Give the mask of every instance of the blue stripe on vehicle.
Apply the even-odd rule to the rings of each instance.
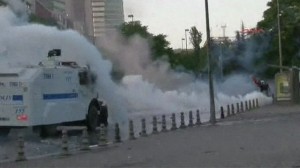
[[[61,99],[68,99],[77,98],[78,96],[78,94],[76,93],[61,93],[57,94],[43,94],[43,99],[46,100]]]
[[[23,101],[23,95],[13,95],[12,98],[13,101]]]

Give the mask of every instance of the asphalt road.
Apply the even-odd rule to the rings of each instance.
[[[79,153],[66,157],[47,157],[21,162],[15,162],[1,163],[0,167],[300,167],[300,106],[290,105],[272,105],[233,116],[226,119],[213,126],[208,125],[169,132],[138,139],[133,141],[126,141],[120,144],[112,145],[106,148],[95,149],[89,152]]]

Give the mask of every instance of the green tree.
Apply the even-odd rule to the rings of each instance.
[[[2,0],[0,0],[0,6],[3,6],[7,4]]]
[[[152,35],[148,32],[148,30],[147,26],[142,26],[140,22],[139,21],[136,21],[132,22],[126,22],[121,25],[120,29],[122,34],[126,37],[130,37],[134,35],[139,35],[144,38],[148,38]]]
[[[300,64],[299,54],[300,36],[300,0],[279,0],[280,8],[280,20],[282,43],[282,50],[283,56],[282,58],[284,66],[289,66],[294,65],[299,66]],[[272,0],[266,5],[269,7],[264,13],[264,19],[257,24],[258,28],[261,28],[265,30],[265,34],[268,34],[271,38],[271,46],[268,51],[265,55],[263,60],[267,64],[272,64],[279,65],[279,50],[278,41],[279,37],[278,35],[277,12],[277,5],[276,0]],[[271,77],[279,70],[273,68],[267,68],[266,75]]]
[[[170,42],[166,40],[166,38],[167,36],[162,34],[156,35],[154,35],[148,32],[148,30],[147,26],[143,26],[139,21],[135,21],[133,22],[123,23],[120,28],[121,33],[127,38],[129,38],[135,35],[139,35],[143,38],[147,39],[149,42],[151,49],[152,57],[153,59],[157,59],[162,57],[165,56],[169,57],[170,55],[174,54],[172,49],[169,47],[170,43]]]
[[[202,41],[202,33],[198,31],[196,27],[194,25],[190,30],[190,41],[193,46],[194,49],[194,53],[196,57],[199,57],[200,51],[200,45]]]
[[[167,36],[163,34],[154,35],[148,32],[147,26],[143,26],[139,21],[124,23],[120,26],[120,31],[126,39],[130,39],[133,35],[139,35],[143,38],[147,39],[149,43],[151,50],[152,55],[152,59],[155,60],[159,59],[168,60],[172,68],[178,70],[178,69],[188,71],[193,73],[198,74],[201,69],[206,66],[206,57],[200,58],[203,55],[205,55],[200,47],[200,44],[202,40],[202,33],[198,31],[195,27],[191,29],[194,38],[192,44],[195,44],[195,52],[193,53],[188,52],[188,54],[184,53],[175,53],[173,49],[170,46],[170,42],[166,40]]]
[[[242,21],[240,33],[239,31],[236,31],[236,38],[235,45],[236,47],[234,49],[234,55],[237,57],[242,57],[245,50],[246,36],[244,23]]]
[[[194,53],[191,60],[191,67],[193,71],[194,71],[197,76],[202,68],[200,62],[201,58],[200,60],[201,55],[200,54],[200,49],[201,51],[200,45],[202,41],[202,34],[194,25],[190,30],[190,41],[193,46],[194,50]]]
[[[241,41],[241,35],[239,31],[234,32],[236,33],[235,40],[237,41]]]
[[[153,36],[151,40],[152,42],[151,48],[152,50],[153,58],[155,59],[159,58],[163,56],[170,56],[174,54],[172,49],[169,47],[170,43],[166,39],[167,36],[162,34],[158,34],[160,35]]]
[[[242,22],[241,27],[241,40],[244,41],[245,41],[245,35],[246,37],[245,33],[245,29],[244,22]]]

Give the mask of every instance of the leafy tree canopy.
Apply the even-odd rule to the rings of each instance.
[[[282,58],[284,66],[291,66],[293,65],[300,66],[300,52],[299,48],[300,42],[300,0],[279,0],[280,22],[282,42]],[[278,33],[277,0],[272,0],[267,4],[269,8],[264,12],[264,19],[257,24],[258,28],[261,28],[265,30],[265,33],[271,35],[271,46],[269,50],[264,57],[264,61],[268,64],[272,64],[279,65],[279,47],[278,43],[279,39]],[[279,69],[268,68],[265,75],[272,77]]]
[[[3,6],[7,4],[2,0],[0,0],[0,6]]]
[[[129,38],[135,35],[139,35],[143,38],[147,39],[149,42],[151,48],[152,58],[155,59],[165,56],[169,56],[169,55],[173,54],[173,50],[169,47],[170,44],[166,39],[167,36],[162,34],[156,35],[154,35],[148,32],[148,30],[147,26],[143,26],[139,21],[135,21],[133,22],[123,23],[120,28],[121,33],[127,38]]]
[[[168,60],[172,68],[177,69],[182,66],[185,70],[194,72],[196,75],[200,71],[201,67],[207,66],[205,62],[206,58],[205,58],[200,61],[199,62],[199,58],[202,52],[200,48],[200,44],[202,40],[202,33],[197,30],[196,27],[191,28],[191,32],[194,39],[190,38],[191,42],[198,46],[196,49],[197,54],[190,52],[179,52],[175,53],[173,49],[170,46],[170,42],[166,40],[167,36],[163,34],[154,35],[148,32],[147,26],[144,26],[138,21],[123,23],[120,28],[120,32],[128,39],[135,35],[139,35],[143,38],[148,39],[151,50],[153,60],[160,59],[163,57]]]
[[[202,41],[202,33],[198,31],[198,30],[194,25],[190,30],[190,40],[194,48],[196,56],[198,53],[199,55],[200,49],[200,45]]]
[[[126,22],[121,25],[120,29],[122,34],[126,37],[130,37],[137,34],[144,38],[148,38],[152,35],[148,32],[148,30],[147,26],[143,26],[139,21],[136,21],[132,22]]]

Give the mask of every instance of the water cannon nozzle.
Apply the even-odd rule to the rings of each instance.
[[[50,58],[51,57],[57,56],[61,56],[61,49],[52,49],[54,50],[50,50],[48,53],[48,57]]]

